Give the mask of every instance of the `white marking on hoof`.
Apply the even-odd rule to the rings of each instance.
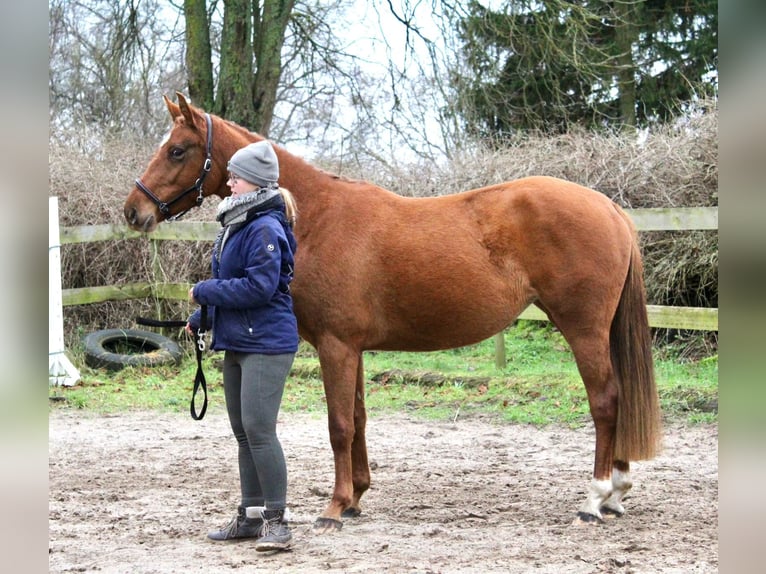
[[[611,517],[624,515],[625,510],[622,504],[622,500],[625,495],[632,487],[632,481],[629,472],[622,472],[614,467],[612,475],[612,495],[602,504],[602,510],[605,510],[606,515]]]
[[[587,499],[578,512],[585,515],[591,515],[598,519],[602,519],[600,509],[612,492],[612,481],[609,479],[598,480],[593,478],[589,486]]]

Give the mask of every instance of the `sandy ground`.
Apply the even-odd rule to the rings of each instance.
[[[447,573],[451,572],[618,573],[718,572],[718,426],[667,426],[664,454],[652,461],[633,464],[634,487],[625,502],[627,514],[597,526],[572,526],[572,520],[583,499],[592,464],[593,434],[591,429],[544,428],[494,423],[479,419],[459,419],[454,422],[427,422],[403,415],[370,418],[368,439],[373,485],[363,499],[363,516],[345,520],[342,530],[320,536],[311,529],[314,521],[329,501],[333,484],[332,456],[324,416],[281,414],[279,433],[288,458],[289,496],[294,536],[292,550],[279,553],[256,553],[251,540],[216,544],[205,539],[207,530],[227,524],[238,502],[235,444],[223,411],[212,411],[199,423],[185,414],[134,413],[115,416],[101,416],[55,408],[49,418],[49,572],[168,573],[269,572],[340,572]]]

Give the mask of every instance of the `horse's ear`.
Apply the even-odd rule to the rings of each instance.
[[[182,115],[183,115],[186,121],[187,126],[192,127],[196,125],[193,113],[191,107],[186,98],[182,93],[176,92],[178,100],[178,106]]]
[[[180,107],[174,103],[165,95],[163,95],[163,99],[170,114],[172,119],[174,119],[181,115]]]
[[[187,101],[186,97],[182,92],[176,91],[175,93],[179,103],[179,105],[184,105],[184,104],[188,105],[189,102]]]

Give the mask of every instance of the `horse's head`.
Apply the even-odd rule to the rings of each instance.
[[[173,127],[152,158],[147,168],[127,197],[124,207],[124,214],[128,224],[133,229],[146,232],[153,231],[160,221],[178,217],[190,209],[201,204],[203,197],[215,191],[224,176],[212,161],[212,121],[209,115],[191,106],[182,94],[177,93],[178,105],[163,96],[164,100],[173,120]]]

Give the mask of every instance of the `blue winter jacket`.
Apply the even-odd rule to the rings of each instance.
[[[212,349],[264,354],[296,353],[298,346],[297,322],[293,310],[292,298],[289,290],[294,262],[295,240],[285,218],[283,205],[260,212],[255,208],[244,225],[232,229],[225,243],[219,258],[213,253],[212,266],[213,278],[197,283],[192,290],[197,303],[208,306],[207,327],[211,327],[210,319],[212,315]],[[195,332],[200,326],[201,308],[188,319]]]

